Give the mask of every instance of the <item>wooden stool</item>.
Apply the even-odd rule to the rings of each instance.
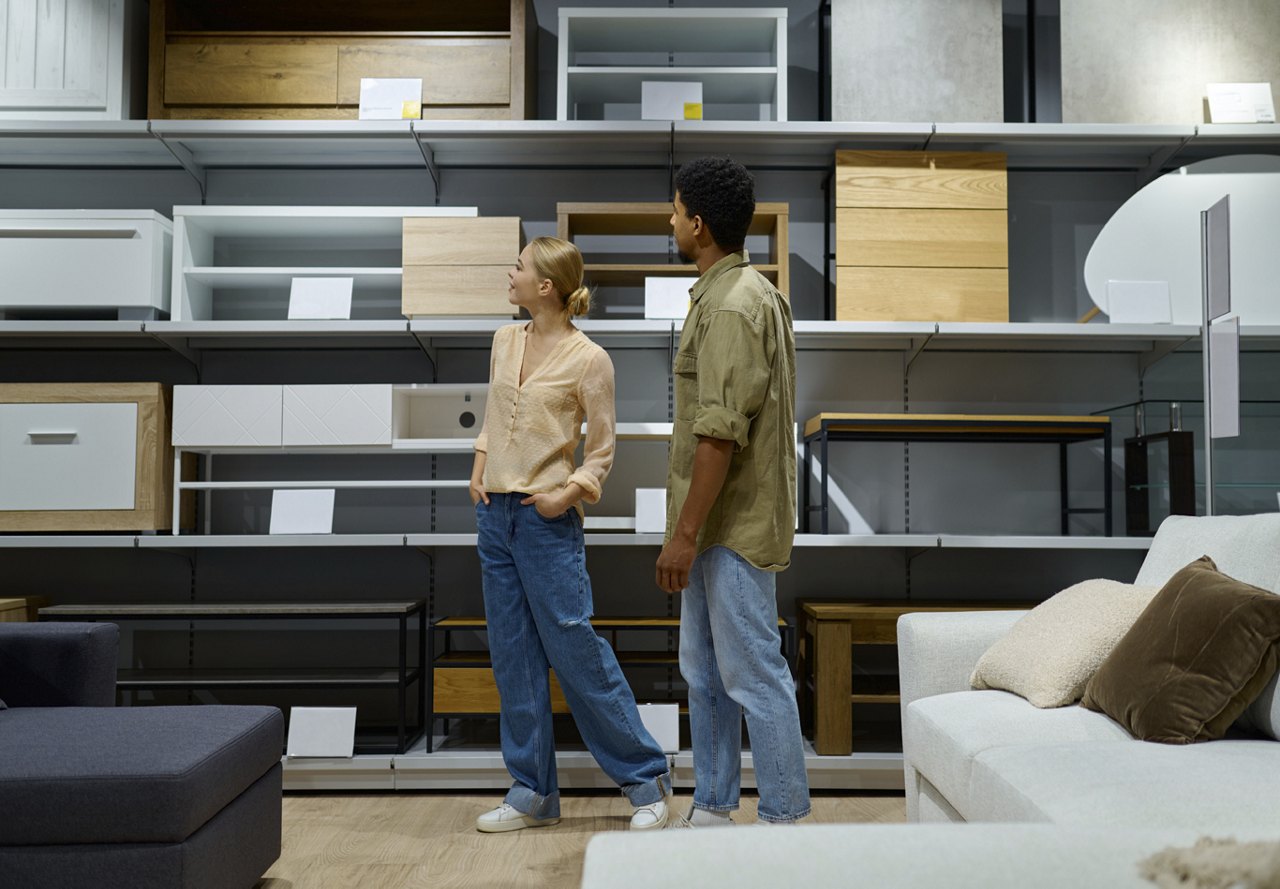
[[[852,657],[854,645],[896,645],[896,624],[900,615],[916,612],[953,612],[987,610],[1014,610],[1032,607],[1026,603],[857,602],[855,601],[799,601],[799,652],[800,704],[802,717],[811,729],[815,752],[821,755],[849,755],[853,749],[852,707],[856,704],[899,704],[900,693],[852,694]]]

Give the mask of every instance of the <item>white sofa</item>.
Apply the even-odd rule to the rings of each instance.
[[[1041,711],[1010,692],[970,690],[969,679],[979,658],[1024,612],[978,612],[955,614],[909,614],[898,622],[898,643],[902,692],[904,761],[908,821],[924,822],[1043,822],[1078,828],[1184,829],[1254,838],[1280,838],[1280,741],[1237,738],[1184,746],[1139,742],[1105,715],[1076,706]],[[1236,517],[1173,517],[1162,523],[1135,583],[1161,586],[1177,569],[1207,553],[1227,575],[1266,589],[1280,592],[1280,514]],[[1280,700],[1274,680],[1251,710],[1258,724],[1280,725]]]
[[[983,889],[1035,886],[1039,889],[1075,889],[1087,886],[1151,888],[1138,863],[1168,846],[1189,847],[1201,836],[1280,841],[1280,741],[1228,739],[1183,747],[1139,742],[1108,717],[1076,706],[1044,711],[1007,692],[970,690],[969,679],[979,658],[1024,612],[904,615],[897,627],[904,721],[904,759],[908,821],[937,823],[894,825],[813,825],[660,832],[652,834],[604,833],[591,839],[584,862],[583,889],[645,889],[652,886],[697,886],[706,889],[772,889],[776,886]],[[1242,517],[1170,518],[1161,527],[1135,582],[1159,586],[1182,566],[1207,553],[1227,575],[1280,592],[1280,514]],[[1251,711],[1256,721],[1280,726],[1280,702],[1274,680]]]

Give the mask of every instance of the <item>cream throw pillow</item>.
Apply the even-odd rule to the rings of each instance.
[[[1090,678],[1161,588],[1154,586],[1137,586],[1104,579],[1083,581],[1051,597],[1027,613],[981,657],[970,680],[973,688],[1006,690],[1023,697],[1038,708],[1063,707],[1079,701]]]

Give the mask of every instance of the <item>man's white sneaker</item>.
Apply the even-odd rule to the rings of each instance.
[[[669,808],[665,799],[653,804],[637,807],[634,812],[630,822],[630,830],[660,830],[667,826],[669,815]]]
[[[476,821],[476,829],[481,832],[493,833],[513,831],[526,828],[550,826],[559,823],[559,817],[540,819],[520,812],[510,805],[505,803],[500,806],[479,816]]]

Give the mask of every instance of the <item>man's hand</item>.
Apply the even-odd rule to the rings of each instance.
[[[672,594],[680,592],[688,586],[689,576],[696,553],[696,541],[677,534],[662,549],[656,567],[656,583],[665,593]]]
[[[548,519],[558,518],[568,510],[569,506],[565,496],[565,488],[560,491],[553,493],[544,493],[534,494],[522,500],[521,505],[533,505],[540,515]]]

